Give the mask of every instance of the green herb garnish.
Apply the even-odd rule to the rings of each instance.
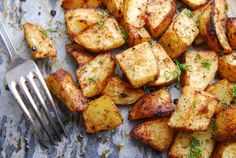
[[[62,122],[65,124],[69,123],[70,119],[68,115],[64,115],[63,119],[62,117]]]
[[[128,36],[125,31],[123,27],[120,27],[123,39],[126,41],[128,41]]]
[[[193,15],[191,11],[187,9],[185,12],[185,13],[189,18],[193,18]]]
[[[201,156],[201,149],[199,148],[200,146],[200,142],[196,137],[192,137],[190,140],[189,144],[190,150],[189,158],[197,158]]]
[[[234,85],[233,88],[232,94],[235,98],[236,96],[236,85]]]
[[[99,25],[103,25],[104,23],[104,19],[103,18],[99,20],[98,23]]]
[[[52,28],[48,29],[47,28],[47,32],[49,32],[54,33],[58,31],[55,29],[50,29]]]
[[[41,29],[39,30],[41,34],[47,37],[48,37],[48,32],[45,30]]]
[[[108,153],[111,151],[108,149],[107,149],[103,151],[101,157],[102,158],[106,158]]]
[[[188,65],[184,64],[182,64],[177,60],[174,61],[176,65],[176,70],[172,73],[176,76],[177,74],[178,78],[178,81],[180,81],[181,72],[183,71],[187,71],[188,69]]]
[[[96,82],[95,78],[90,78],[88,79],[89,83],[92,83]]]
[[[201,63],[202,67],[209,69],[210,69],[212,63],[208,61],[204,62]]]

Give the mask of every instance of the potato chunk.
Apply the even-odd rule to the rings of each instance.
[[[188,51],[186,52],[184,57],[185,61],[185,63],[187,66],[187,71],[184,72],[182,76],[182,83],[183,85],[187,85],[197,90],[204,90],[213,80],[215,76],[218,66],[218,57],[215,51],[208,51],[202,50],[204,51]]]
[[[147,118],[157,116],[165,116],[171,114],[174,109],[174,107],[171,101],[171,98],[169,92],[166,90],[161,90],[163,89],[159,90],[158,90],[145,95],[136,102],[133,106],[129,112],[129,120],[133,120]]]
[[[132,88],[130,84],[123,81],[117,77],[113,77],[108,81],[107,85],[101,94],[109,96],[113,101],[116,104],[123,105],[127,105],[135,103],[140,97],[144,95],[144,92],[141,90],[137,90]]]
[[[217,99],[212,96],[209,94],[203,91],[197,91],[192,89],[191,87],[186,86],[184,87],[183,87],[181,96],[176,107],[175,106],[175,110],[170,119],[169,124],[171,127],[183,130],[205,130],[207,129],[213,115],[215,111],[215,109],[218,103]]]
[[[139,140],[157,150],[161,152],[162,152],[167,149],[171,144],[174,133],[174,130],[167,125],[169,118],[161,118],[159,119],[155,119],[148,121],[145,122],[135,126],[132,130],[131,132],[131,136]]]
[[[96,25],[86,30],[76,37],[75,40],[76,42],[85,48],[93,52],[97,53],[111,50],[115,49],[121,46],[125,43],[125,41],[122,35],[122,33],[118,24],[114,18],[106,17],[100,19],[99,24]]]
[[[194,10],[199,8],[205,5],[209,0],[181,0],[192,9]]]
[[[184,9],[184,10],[180,12],[180,14],[173,20],[171,24],[166,31],[159,41],[159,43],[165,50],[169,56],[173,59],[175,59],[179,57],[192,43],[199,32],[197,25],[194,20],[192,14],[190,10],[186,9]]]
[[[112,58],[110,53],[105,53],[107,54],[102,54],[97,56],[90,62],[82,67],[78,68],[76,71],[76,73],[80,86],[85,97],[92,97],[97,95],[100,94],[105,87],[109,78],[112,76],[115,70],[115,63],[113,59]]]
[[[50,91],[66,105],[69,110],[73,112],[77,112],[85,110],[87,108],[86,99],[83,95],[81,91],[78,89],[73,80],[70,74],[66,71],[62,69],[59,70],[47,76],[47,78],[45,78],[45,81]]]
[[[116,106],[113,102],[111,98],[107,96],[103,96],[101,97],[88,103],[88,109],[83,112],[83,117],[85,124],[86,132],[91,133],[95,133],[102,130],[109,130],[114,128],[117,127],[123,123],[123,120],[118,108]]]
[[[160,44],[156,44],[155,46],[152,46],[153,51],[157,59],[158,67],[160,71],[160,73],[158,79],[154,81],[149,83],[150,86],[166,86],[172,83],[177,80],[177,76],[175,72],[176,70],[176,66],[174,62],[171,59],[166,52],[161,46]]]
[[[236,157],[236,142],[223,142],[219,144],[218,144],[214,150],[213,158],[232,158]]]
[[[57,54],[56,49],[54,48],[52,40],[49,38],[47,33],[41,26],[37,24],[25,23],[23,26],[24,30],[24,34],[28,44],[31,49],[32,53],[32,57],[35,59],[44,59],[50,57],[55,57]]]
[[[221,77],[227,79],[232,82],[236,82],[236,74],[235,76],[236,72],[236,53],[232,53],[232,54],[225,55],[221,57],[219,57],[219,68],[218,70]]]
[[[123,16],[123,12],[124,0],[103,0],[103,5],[104,3],[110,13],[117,19],[121,19]]]
[[[77,44],[66,44],[66,48],[67,52],[69,52],[75,60],[79,66],[82,66],[87,63],[94,59],[94,56],[90,54],[85,50]]]
[[[151,37],[148,32],[144,27],[138,28],[135,27],[129,24],[123,20],[121,20],[120,23],[124,29],[127,35],[127,41],[129,45],[130,46],[134,46],[140,44],[144,42],[149,42],[150,44],[152,40]]]
[[[174,140],[171,147],[169,151],[169,157],[172,158],[189,158],[193,157],[204,158],[211,158],[211,155],[213,151],[215,145],[215,141],[212,139],[213,127],[211,126],[205,131],[183,132],[178,132],[175,136]]]
[[[146,11],[147,5],[148,0],[125,0],[124,3],[124,16],[125,22],[126,22],[131,25],[135,27],[140,28],[144,26],[145,25],[145,21],[144,16]]]
[[[143,43],[135,46],[126,50],[120,54],[116,55],[115,59],[127,77],[133,87],[136,88],[140,87],[148,83],[149,82],[154,81],[158,75],[158,71],[157,62],[156,58],[152,50],[151,46],[147,41]]]
[[[102,2],[101,0],[63,0],[62,3],[61,7],[66,8],[64,9],[69,9],[84,8],[96,8],[100,6]]]
[[[218,81],[218,82],[211,85],[206,89],[207,92],[214,96],[221,101],[220,102],[217,106],[216,111],[217,114],[224,106],[224,104],[230,104],[233,100],[234,98],[232,92],[233,94],[233,86],[232,84],[227,81],[229,80],[224,79],[220,81]]]
[[[228,18],[226,28],[227,26],[227,31],[228,31],[227,35],[229,42],[229,43],[231,47],[231,48],[236,49],[236,18]]]
[[[219,112],[216,117],[216,129],[214,133],[214,138],[218,141],[231,140],[235,140],[236,138],[236,114],[235,116],[236,111],[236,107],[232,105],[227,105],[224,109]]]
[[[170,24],[175,13],[176,9],[176,0],[152,0],[152,1],[148,3],[146,14],[147,14],[146,24],[153,38],[156,38],[163,34]]]

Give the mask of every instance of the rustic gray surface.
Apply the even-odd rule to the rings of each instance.
[[[61,157],[65,158],[72,157],[86,157],[93,158],[100,157],[104,151],[109,150],[108,157],[113,158],[121,157],[122,158],[157,158],[159,153],[144,145],[130,138],[129,133],[133,125],[127,120],[127,116],[129,107],[120,107],[125,123],[115,130],[88,135],[84,131],[82,123],[79,114],[69,114],[65,112],[64,115],[70,115],[70,122],[65,126],[70,136],[67,138],[63,137],[62,141],[57,146],[51,147],[48,149],[42,148],[34,138],[30,127],[7,87],[4,79],[6,68],[9,62],[9,58],[4,45],[0,37],[0,120],[0,158],[11,157],[22,158],[24,157],[29,158],[33,157],[38,158],[50,157],[48,158]],[[65,50],[64,45],[69,42],[66,32],[64,22],[64,11],[60,8],[61,0],[0,0],[0,18],[2,18],[18,51],[22,57],[31,58],[30,51],[24,39],[22,30],[22,26],[25,22],[38,23],[47,29],[56,29],[57,33],[49,33],[53,40],[58,51],[58,58],[51,61],[47,60],[43,61],[36,61],[44,76],[49,73],[61,68],[63,68],[73,73],[75,68],[75,64]],[[174,84],[170,90],[178,99],[179,92],[175,85]],[[50,14],[50,9],[54,9],[58,12],[54,18]],[[159,156],[160,157],[166,157],[166,153]]]

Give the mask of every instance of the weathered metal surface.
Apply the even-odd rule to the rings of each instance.
[[[134,123],[127,120],[127,116],[129,107],[119,107],[122,113],[125,123],[115,130],[103,132],[96,134],[86,134],[84,130],[82,122],[80,118],[80,114],[69,114],[65,112],[64,115],[70,115],[70,122],[65,126],[69,134],[68,138],[63,137],[62,141],[56,146],[52,146],[48,149],[42,148],[34,138],[30,127],[13,97],[7,87],[4,78],[6,69],[9,62],[9,58],[4,45],[0,37],[0,158],[6,157],[27,158],[41,158],[50,157],[48,158],[60,157],[64,158],[71,157],[87,157],[92,158],[101,157],[102,153],[107,150],[109,150],[108,157],[113,158],[146,158],[167,157],[165,153],[161,155],[157,152],[137,141],[130,138],[129,133]],[[44,76],[60,68],[63,68],[69,71],[73,74],[75,68],[75,63],[65,51],[64,45],[69,42],[64,23],[64,11],[60,8],[61,0],[0,0],[0,16],[3,20],[18,51],[24,58],[31,58],[30,51],[24,39],[22,30],[22,26],[25,22],[38,23],[47,29],[56,29],[57,33],[49,33],[53,40],[58,51],[58,58],[52,61],[47,60],[41,61],[36,61]],[[179,94],[178,88],[175,84],[169,89],[172,95],[172,99],[178,98]],[[57,11],[56,17],[52,17],[49,12],[53,9]],[[234,12],[230,9],[231,14]]]

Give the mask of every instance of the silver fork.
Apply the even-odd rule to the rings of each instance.
[[[40,141],[43,145],[47,147],[47,145],[43,139],[44,137],[44,131],[52,144],[56,144],[56,139],[54,136],[54,132],[56,136],[60,141],[60,130],[66,135],[65,129],[59,116],[59,112],[46,85],[43,77],[34,61],[21,58],[17,53],[12,41],[11,41],[2,21],[0,17],[0,33],[9,53],[11,61],[6,73],[6,78],[8,86],[10,90],[19,104],[21,109],[28,119],[33,129],[37,135]],[[45,101],[44,97],[41,95],[39,87],[41,87],[46,95],[46,97],[49,101],[49,106]],[[37,98],[36,103],[31,91],[32,89]],[[55,120],[50,112],[48,107],[51,107],[55,118]],[[45,117],[49,124],[48,126],[46,122]],[[35,117],[39,123],[39,125],[34,118]],[[40,109],[44,110],[42,114]],[[35,80],[36,81],[40,84],[36,84]],[[51,128],[48,128],[50,124]],[[59,124],[59,126],[56,125]]]

